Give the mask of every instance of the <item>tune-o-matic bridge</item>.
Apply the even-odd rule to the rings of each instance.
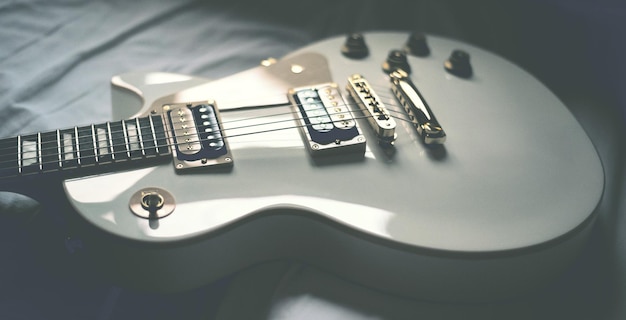
[[[355,74],[348,78],[347,90],[356,103],[358,104],[363,114],[365,114],[370,125],[377,134],[379,142],[383,145],[392,145],[397,136],[395,132],[396,124],[395,120],[391,117],[383,102],[378,96],[365,78],[358,74]]]
[[[428,145],[432,145],[443,144],[446,139],[446,135],[443,129],[437,120],[434,114],[419,91],[410,79],[407,73],[402,70],[397,70],[390,73],[390,78],[392,85],[392,90],[401,104],[403,105],[408,114],[409,118],[416,128],[424,143]]]
[[[218,165],[228,165],[232,164],[232,157],[224,135],[218,110],[215,103],[210,101],[192,103],[172,104],[163,106],[163,112],[167,120],[168,131],[170,135],[170,141],[174,157],[174,165],[177,170]]]
[[[339,152],[351,152],[364,154],[365,148],[365,137],[361,134],[358,125],[335,83],[326,83],[308,87],[302,87],[289,90],[288,96],[292,104],[296,121],[308,149],[313,156],[322,155]]]

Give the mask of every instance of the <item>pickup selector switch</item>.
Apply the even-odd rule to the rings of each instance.
[[[369,50],[365,42],[363,35],[359,33],[351,33],[347,38],[344,44],[341,48],[342,54],[347,57],[353,59],[361,59],[367,57],[369,54]]]
[[[175,207],[175,201],[173,195],[164,189],[154,187],[150,187],[139,190],[132,195],[129,202],[129,207],[132,213],[139,217],[147,219],[158,219],[166,217],[174,211]]]

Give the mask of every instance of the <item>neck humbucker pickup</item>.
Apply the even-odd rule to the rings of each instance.
[[[396,97],[403,106],[408,114],[410,120],[414,125],[424,144],[429,145],[436,145],[443,144],[446,139],[446,134],[442,127],[437,120],[434,114],[419,91],[410,79],[407,73],[401,70],[397,70],[389,74],[392,85],[392,90]]]
[[[288,96],[294,110],[294,115],[302,136],[309,151],[313,156],[347,152],[365,154],[365,137],[361,134],[358,125],[335,83],[326,83],[314,86],[297,88],[289,90]]]
[[[348,78],[348,83],[346,88],[352,98],[358,105],[360,110],[366,117],[368,122],[375,132],[381,145],[386,146],[392,145],[398,135],[395,132],[396,126],[396,122],[390,115],[386,107],[365,78],[358,74],[355,74]]]
[[[232,157],[223,130],[218,109],[213,101],[204,102],[172,104],[163,106],[163,111],[166,117],[166,121],[174,158],[174,165],[177,171],[181,170],[222,165],[233,165]]]

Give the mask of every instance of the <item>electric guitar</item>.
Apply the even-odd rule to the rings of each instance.
[[[281,58],[264,60],[258,67],[216,81],[169,73],[128,73],[112,78],[114,121],[0,139],[0,190],[28,193],[31,185],[47,179],[59,179],[72,212],[68,212],[100,270],[123,284],[150,290],[173,291],[197,287],[244,268],[273,259],[298,259],[358,283],[403,296],[435,300],[490,300],[520,294],[548,282],[572,261],[589,233],[605,181],[600,160],[589,138],[561,101],[534,77],[505,59],[474,46],[441,37],[402,33],[369,33],[320,41]]]

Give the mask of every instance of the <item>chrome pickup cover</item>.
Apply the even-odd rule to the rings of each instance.
[[[170,143],[172,147],[175,168],[178,170],[219,165],[232,165],[232,157],[224,135],[218,110],[215,103],[211,101],[205,102],[174,104],[163,106],[163,111],[166,116],[168,129],[170,136]]]
[[[290,89],[288,95],[294,111],[293,113],[308,150],[313,156],[330,154],[340,152],[351,152],[365,154],[365,137],[361,134],[358,125],[335,83],[326,83],[313,86]]]

